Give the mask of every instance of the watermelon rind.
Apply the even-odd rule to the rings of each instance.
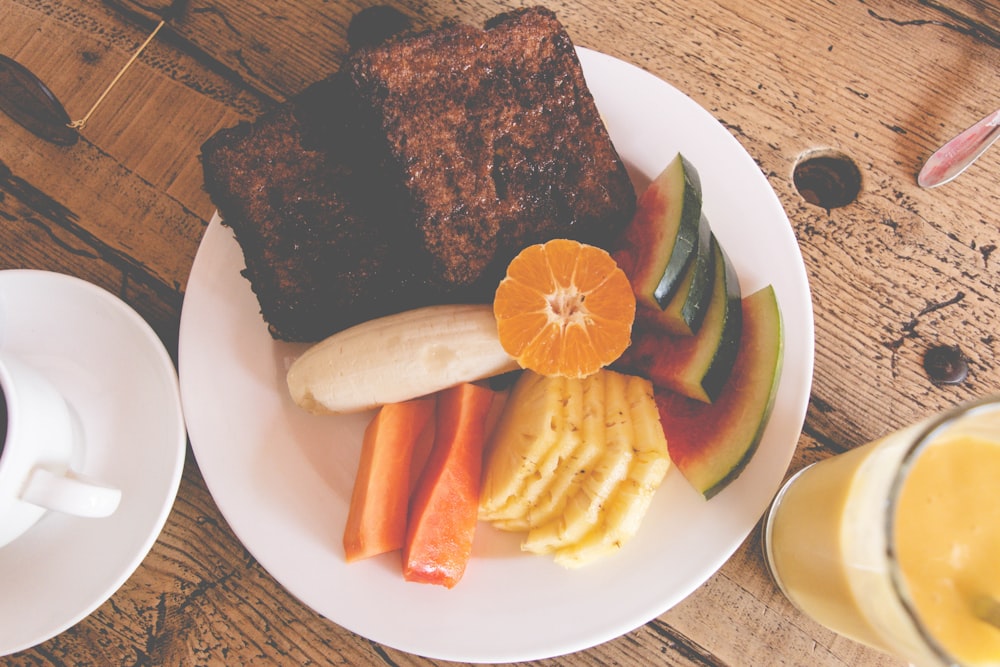
[[[702,204],[700,179],[695,169],[679,152],[639,197],[633,217],[614,244],[612,255],[631,281],[639,307],[662,309],[670,302],[679,286],[689,264],[694,259],[698,243]]]
[[[780,310],[773,287],[769,285],[743,299],[743,331],[735,364],[729,379],[714,403],[709,404],[689,398],[675,392],[660,390],[656,391],[656,399],[672,462],[695,489],[707,498],[713,498],[741,474],[757,449],[775,402],[783,359],[784,333]]]

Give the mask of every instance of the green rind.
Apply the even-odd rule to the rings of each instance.
[[[690,380],[691,392],[695,398],[707,402],[714,402],[729,378],[738,353],[743,324],[743,310],[741,306],[742,294],[738,277],[734,267],[722,246],[716,242],[718,252],[716,262],[722,261],[724,268],[725,290],[716,290],[712,299],[725,298],[725,319],[716,348],[698,384],[704,394],[699,396],[694,388],[694,376]],[[716,281],[719,274],[717,270]]]
[[[616,243],[612,254],[632,284],[639,306],[662,309],[667,305],[678,287],[688,265],[693,260],[697,243],[702,204],[700,180],[694,167],[679,153],[650,184],[639,198],[634,216]]]
[[[650,315],[660,322],[664,329],[676,335],[690,336],[697,333],[703,321],[711,301],[714,281],[715,253],[713,249],[711,228],[706,216],[702,213],[699,228],[698,246],[693,259],[689,264],[673,298],[661,312]]]
[[[775,400],[783,361],[784,334],[780,311],[772,285],[768,286],[743,299],[743,335],[731,377],[715,402],[709,405],[669,391],[657,390],[656,400],[672,461],[693,487],[707,498],[711,498],[731,483],[744,469],[758,447]]]
[[[666,306],[673,297],[689,263],[693,260],[698,241],[698,234],[701,218],[702,202],[700,181],[694,168],[686,159],[678,155],[683,171],[683,183],[682,206],[675,241],[662,275],[653,293],[654,300],[661,308]]]
[[[649,378],[656,387],[672,390],[694,399],[708,403],[712,402],[725,384],[737,354],[742,323],[741,292],[736,272],[726,253],[713,235],[711,241],[715,259],[712,297],[699,331],[694,336],[674,336],[664,332],[661,326],[644,318],[638,319],[633,326],[632,343],[616,364],[619,369]]]

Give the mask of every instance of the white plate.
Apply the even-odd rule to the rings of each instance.
[[[753,160],[715,119],[680,92],[644,71],[599,53],[579,50],[588,81],[614,140],[640,190],[680,151],[700,170],[706,213],[735,264],[746,294],[769,283],[775,286],[786,328],[785,363],[775,407],[760,448],[741,477],[707,503],[674,471],[659,490],[640,534],[613,558],[578,571],[563,570],[548,558],[521,554],[517,535],[506,535],[480,523],[472,560],[462,581],[453,589],[403,582],[397,553],[347,565],[340,544],[364,425],[370,416],[314,417],[299,410],[289,401],[283,380],[288,363],[305,348],[271,341],[250,288],[241,275],[242,255],[229,230],[214,219],[207,230],[189,278],[180,331],[180,375],[183,402],[194,453],[211,492],[236,534],[265,568],[296,597],[331,620],[376,642],[431,658],[473,662],[502,662],[538,659],[586,648],[634,629],[675,605],[713,574],[748,535],[778,487],[798,441],[810,390],[813,359],[813,321],[806,274],[792,229],[776,197]]]
[[[81,420],[86,447],[73,468],[123,490],[119,509],[109,518],[87,519],[49,512],[20,538],[0,549],[0,657],[36,645],[71,627],[106,601],[131,576],[158,537],[174,501],[182,473],[186,442],[177,377],[171,358],[150,326],[124,302],[101,288],[71,276],[42,271],[0,270],[0,349],[12,351],[34,365],[61,391]]]

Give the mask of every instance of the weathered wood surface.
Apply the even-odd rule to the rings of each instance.
[[[1000,153],[988,153],[962,178],[938,190],[921,191],[914,182],[919,165],[940,143],[998,106],[1000,83],[1000,10],[994,3],[969,0],[782,0],[681,3],[674,0],[549,1],[577,43],[642,66],[688,94],[727,126],[761,167],[788,213],[807,265],[816,319],[816,365],[809,412],[791,472],[811,461],[851,447],[964,398],[1000,391],[998,356],[1000,197],[995,181]],[[45,144],[0,114],[0,268],[42,268],[75,274],[120,294],[148,319],[175,355],[178,320],[188,273],[213,206],[202,189],[198,147],[212,132],[258,113],[337,68],[347,48],[346,29],[352,15],[373,1],[191,0],[129,71],[70,149]],[[159,541],[135,574],[104,606],[66,633],[5,661],[20,665],[380,664],[422,665],[435,663],[379,646],[339,628],[298,603],[252,559],[225,524],[190,456],[177,501]],[[897,665],[896,661],[837,637],[795,611],[767,579],[755,531],[731,560],[690,598],[641,629],[588,651],[539,664],[800,665]],[[78,119],[153,26],[166,1],[0,0],[0,51],[36,71]],[[810,204],[795,190],[792,175],[797,162],[817,150],[839,153],[854,161],[863,176],[862,190],[854,204],[829,210]],[[517,2],[389,0],[420,23],[452,18],[478,23]],[[960,386],[934,386],[921,367],[924,350],[936,344],[959,344],[971,363],[970,377]]]

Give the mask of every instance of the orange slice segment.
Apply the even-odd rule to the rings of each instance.
[[[582,378],[594,373],[617,359],[628,346],[635,313],[635,297],[627,277],[607,252],[601,248],[565,239],[556,239],[546,243],[526,247],[511,263],[496,292],[494,306],[500,342],[505,350],[523,367],[544,375]]]

